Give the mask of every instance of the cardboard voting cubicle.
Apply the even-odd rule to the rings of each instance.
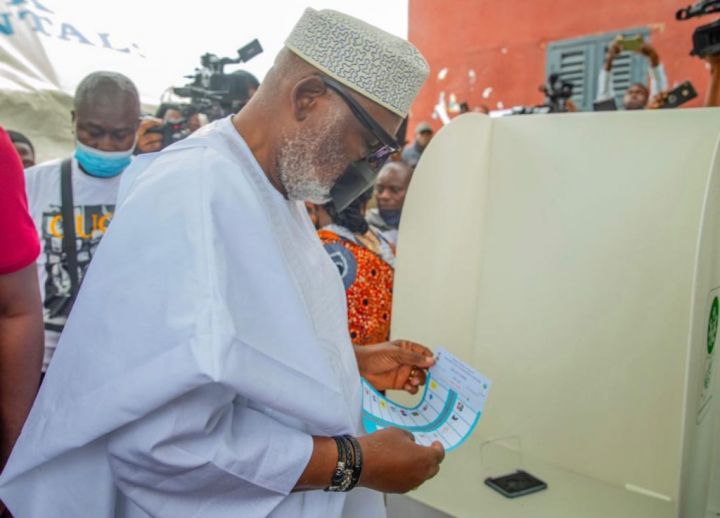
[[[508,117],[497,119],[471,114],[456,119],[435,137],[420,161],[407,197],[400,229],[392,335],[446,348],[493,379],[493,390],[472,441],[447,459],[439,476],[412,494],[416,498],[454,516],[553,517],[704,518],[717,500],[720,489],[709,485],[720,456],[717,401],[720,397],[716,341],[720,291],[720,162],[716,158],[720,128],[719,109]],[[491,491],[482,480],[522,467],[549,484],[548,490],[511,500]]]

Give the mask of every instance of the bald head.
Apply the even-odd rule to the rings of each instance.
[[[72,115],[77,139],[87,146],[105,151],[122,151],[130,149],[133,145],[140,114],[140,102],[137,89],[132,81],[124,75],[115,72],[99,71],[91,74],[84,78],[77,87]]]
[[[412,170],[408,165],[403,162],[391,162],[386,164],[380,171],[375,187],[375,192],[379,210],[401,210],[403,206],[408,187],[412,176]]]
[[[99,71],[90,74],[83,79],[77,87],[74,102],[74,108],[76,112],[81,110],[90,109],[97,102],[109,97],[118,102],[126,102],[132,105],[134,104],[138,112],[140,108],[139,95],[136,87],[132,81],[122,74],[114,72],[104,71]]]
[[[630,110],[634,110],[645,109],[649,100],[650,91],[643,83],[633,83],[628,89],[624,95],[623,102],[625,109]]]

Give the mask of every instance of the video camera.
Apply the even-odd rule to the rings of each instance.
[[[511,115],[535,114],[560,113],[568,111],[567,102],[572,96],[573,90],[573,84],[562,79],[559,73],[551,73],[545,85],[540,86],[539,90],[544,93],[546,98],[545,104],[531,107],[523,106],[513,108]]]
[[[252,93],[259,85],[257,78],[242,69],[226,75],[224,69],[226,65],[245,63],[264,51],[257,38],[237,51],[239,57],[233,58],[226,57],[222,58],[208,52],[200,57],[201,68],[197,68],[193,75],[185,76],[193,81],[184,86],[172,88],[173,93],[179,97],[188,98],[188,102],[174,103],[162,103],[156,115],[166,120],[162,125],[148,129],[147,133],[157,133],[163,136],[162,149],[187,137],[193,130],[190,119],[199,114],[205,115],[208,121],[213,121],[239,111],[248,101]],[[180,115],[169,118],[164,115],[169,110],[177,111]]]
[[[546,97],[546,106],[549,106],[551,113],[560,112],[567,112],[567,101],[572,97],[573,89],[573,84],[562,79],[559,73],[552,73],[548,78],[547,83],[540,87],[540,91],[544,93]]]
[[[693,34],[693,48],[690,54],[703,58],[707,56],[720,54],[720,20],[716,20],[715,22],[705,25],[696,28]],[[714,13],[720,12],[720,0],[702,0],[685,8],[681,9],[676,12],[676,19],[682,21]]]
[[[193,81],[182,87],[174,87],[172,92],[181,97],[190,98],[190,104],[200,113],[204,113],[212,121],[238,111],[246,104],[250,96],[249,87],[257,88],[257,82],[251,74],[240,71],[230,74],[225,73],[223,68],[227,65],[244,63],[263,52],[260,41],[256,39],[236,51],[239,55],[235,58],[225,57],[221,58],[214,54],[208,53],[201,56],[201,68],[197,68],[193,75],[185,76]]]

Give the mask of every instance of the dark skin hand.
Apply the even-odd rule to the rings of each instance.
[[[361,486],[388,493],[405,493],[418,487],[423,483],[437,475],[445,455],[445,451],[440,443],[436,442],[429,447],[421,446],[415,443],[413,435],[409,431],[389,428],[358,439],[366,462],[359,482]]]
[[[136,148],[139,153],[146,153],[159,151],[162,147],[163,141],[163,135],[160,133],[148,133],[149,129],[161,126],[163,124],[163,120],[153,117],[146,117],[141,120],[137,130],[137,141]]]
[[[669,96],[669,92],[660,92],[653,97],[646,107],[649,109],[660,109],[664,105],[667,100]]]
[[[39,384],[42,363],[44,338],[42,310],[38,285],[36,265],[34,263],[16,272],[0,276],[0,374],[0,422],[2,426],[0,469],[4,466],[33,403]]]
[[[437,442],[428,447],[417,445],[411,432],[391,428],[358,438],[363,455],[363,471],[358,485],[384,492],[403,493],[414,489],[437,474],[445,453],[441,444]],[[426,369],[434,364],[432,352],[426,347],[404,339],[374,345],[354,347],[360,373],[378,390],[401,389],[415,395],[426,379]],[[338,459],[337,448],[333,439],[326,437],[313,437],[314,448],[311,460],[296,486],[295,491],[324,488],[328,486]]]
[[[710,83],[707,91],[705,103],[705,107],[715,107],[720,106],[720,55],[712,55],[705,58],[710,67]]]
[[[360,373],[365,378],[378,390],[404,390],[415,395],[426,380],[426,370],[434,364],[433,352],[425,346],[406,340],[396,340],[375,345],[354,347]]]
[[[622,49],[619,44],[621,37],[617,36],[608,49],[605,60],[604,66],[605,70],[609,72],[612,68],[613,59],[618,56],[622,51]]]
[[[650,62],[651,67],[656,68],[660,63],[660,59],[658,54],[656,50],[653,46],[646,42],[642,46],[637,52],[641,54],[647,58]]]
[[[410,432],[393,428],[389,428],[358,438],[363,456],[363,468],[358,485],[364,487],[387,493],[405,493],[414,489],[437,474],[445,455],[442,445],[437,442],[428,447],[418,445]],[[294,491],[325,489],[329,484],[338,460],[337,448],[333,439],[328,437],[313,437],[313,453],[308,465],[298,481]]]

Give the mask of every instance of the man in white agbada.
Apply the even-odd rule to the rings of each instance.
[[[437,473],[444,454],[441,445],[417,446],[409,433],[390,429],[362,436],[359,373],[367,377],[380,389],[398,388],[416,392],[433,360],[428,349],[409,342],[392,342],[353,350],[348,336],[343,288],[334,266],[317,239],[300,199],[324,204],[346,165],[376,151],[396,130],[427,75],[427,64],[412,45],[338,12],[306,10],[257,94],[239,114],[215,123],[161,153],[140,157],[128,172],[116,215],[93,261],[40,394],[0,482],[0,495],[16,518],[262,517],[373,517],[385,515],[381,492],[408,492]],[[345,434],[357,436],[363,458],[358,487],[348,492],[327,492],[342,456],[333,437]]]

